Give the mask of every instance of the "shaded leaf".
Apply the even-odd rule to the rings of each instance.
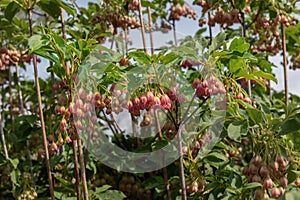
[[[224,32],[220,32],[215,38],[213,38],[211,45],[209,47],[208,52],[211,53],[216,50],[217,50],[222,46],[224,41],[226,38],[226,34]]]
[[[5,9],[4,14],[5,18],[9,20],[11,23],[11,21],[15,15],[19,12],[20,8],[20,7],[16,2],[12,1],[13,2],[9,3]]]
[[[254,123],[254,124],[258,124],[262,122],[262,112],[260,110],[253,108],[249,107],[247,108],[246,109],[246,110],[250,118]]]

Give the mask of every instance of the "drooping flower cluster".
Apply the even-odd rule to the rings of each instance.
[[[197,78],[195,78],[193,82],[193,88],[196,89],[196,93],[197,97],[201,98],[202,97],[210,97],[219,94],[225,94],[226,92],[226,90],[222,82],[218,80],[215,76],[210,76],[208,79],[204,80],[201,83],[200,80]]]

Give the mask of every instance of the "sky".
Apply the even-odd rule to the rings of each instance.
[[[178,39],[183,38],[188,35],[194,35],[199,28],[198,25],[198,20],[193,20],[184,18],[180,18],[182,19],[176,23],[176,34]],[[284,58],[279,54],[273,57],[270,57],[270,61],[279,67],[273,67],[273,72],[278,81],[278,83],[271,82],[271,87],[278,91],[284,90],[284,83],[283,66],[280,64]],[[289,92],[295,94],[300,95],[300,83],[299,79],[300,77],[300,70],[292,70],[288,69],[288,84]],[[171,31],[166,34],[159,32],[154,33],[154,42],[155,46],[159,46],[164,45],[168,42],[173,40],[173,32]],[[139,30],[130,31],[130,38],[132,39],[133,45],[128,48],[142,48],[142,38]],[[82,6],[87,6],[88,2],[99,2],[96,0],[77,0],[77,4],[81,7]],[[46,67],[40,67],[39,70],[40,77],[46,77],[49,75],[46,71]],[[201,13],[201,9],[199,6],[191,6],[196,10],[197,14]],[[29,73],[28,78],[33,77],[33,70],[28,67]],[[213,35],[216,35],[219,31],[218,26],[213,29]],[[147,33],[147,46],[150,46],[149,37]],[[49,65],[44,60],[40,65]],[[192,5],[192,0],[187,0],[188,4]]]

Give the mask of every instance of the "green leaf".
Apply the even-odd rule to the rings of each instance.
[[[11,180],[14,184],[18,186],[19,185],[18,180],[18,175],[16,170],[14,170],[16,169],[12,170],[10,174]]]
[[[63,40],[62,36],[55,34],[52,35],[52,36],[56,44],[61,48],[62,48],[66,47],[66,43],[64,39]]]
[[[258,65],[260,68],[261,69],[263,69],[269,72],[273,71],[272,70],[272,65],[269,61],[264,58],[259,58]]]
[[[107,191],[98,195],[98,198],[101,200],[122,200],[126,198],[126,197],[121,191],[115,190],[107,190]]]
[[[9,3],[5,9],[4,14],[5,18],[9,20],[11,23],[11,21],[15,15],[19,12],[20,8],[20,7],[16,2],[12,1],[13,2]]]
[[[254,71],[250,74],[252,74],[256,76],[271,80],[276,83],[277,83],[277,80],[272,74],[264,72],[260,70],[256,70],[258,71]]]
[[[59,5],[70,15],[75,16],[76,14],[76,10],[73,5],[74,4],[67,3],[63,1],[59,1]]]
[[[145,186],[144,190],[145,188],[145,190],[152,189],[159,186],[164,185],[164,181],[162,177],[158,176],[154,176],[146,180],[143,184]]]
[[[227,130],[228,134],[228,137],[233,140],[236,141],[240,141],[240,139],[242,128],[242,124],[241,124],[238,122],[232,122],[234,123],[230,123]]]
[[[47,72],[54,72],[55,74],[56,75],[61,78],[64,76],[65,76],[66,72],[64,67],[58,62],[56,64],[47,68]]]
[[[249,52],[245,52],[242,57],[244,57],[242,58],[250,61],[253,63],[257,63],[258,61],[257,57],[256,57],[250,53]]]
[[[100,187],[98,187],[96,188],[95,193],[99,193],[98,194],[102,193],[106,191],[113,186],[108,185],[104,185]]]
[[[160,141],[156,141],[151,144],[152,150],[153,151],[155,151],[161,149],[167,145],[168,145],[168,141],[164,140],[158,140]]]
[[[73,185],[69,180],[64,179],[58,175],[54,175],[55,178],[61,183],[65,186],[69,187]]]
[[[13,158],[15,159],[9,159],[11,164],[12,164],[13,168],[16,169],[17,169],[17,167],[19,163],[19,159],[17,158]]]
[[[133,52],[130,52],[129,54],[129,58],[133,58],[135,60],[140,63],[147,64],[151,64],[152,62],[151,56],[150,56],[146,53],[143,51],[137,51]]]
[[[52,54],[45,49],[46,48],[43,48],[39,49],[33,52],[36,54],[55,63],[59,63],[60,62],[58,58],[55,54]]]
[[[41,35],[35,35],[31,36],[28,40],[29,50],[30,48],[29,54],[31,54],[35,51],[39,49],[45,45]]]
[[[265,92],[266,90],[266,86],[264,82],[257,78],[257,76],[256,76],[251,73],[252,74],[249,74],[247,78],[250,80],[253,80],[262,87]]]
[[[40,9],[44,11],[50,16],[56,19],[57,18],[60,16],[60,10],[59,3],[55,0],[41,0],[43,1],[39,1],[37,4]]]
[[[280,131],[279,131],[278,135],[285,135],[291,133],[296,132],[300,130],[300,119],[299,118],[295,118],[288,120],[286,122],[285,121],[281,127]]]
[[[287,177],[289,183],[292,183],[293,182],[299,177],[300,173],[299,171],[291,170],[290,171],[290,167],[288,170]]]
[[[254,123],[254,124],[258,124],[262,122],[262,116],[263,116],[261,111],[257,109],[249,107],[247,107],[246,110],[250,118]]]
[[[240,57],[236,58],[234,58],[230,59],[229,64],[229,70],[233,73],[234,73],[242,69],[245,69],[246,68],[246,64],[245,60],[244,60]]]
[[[169,53],[165,55],[160,58],[164,65],[166,65],[166,69],[167,68],[168,68],[167,66],[172,66],[177,63],[181,60],[177,54],[171,53]]]
[[[244,188],[245,189],[251,189],[259,187],[263,186],[261,185],[263,184],[256,182],[252,182],[254,183],[247,183]]]
[[[224,32],[220,32],[215,38],[213,38],[211,45],[209,47],[208,52],[211,53],[216,50],[217,50],[222,46],[224,41],[226,38],[226,34]]]
[[[299,200],[300,195],[300,191],[289,191],[291,192],[287,192],[285,195],[285,199],[288,200]]]
[[[246,41],[242,38],[235,38],[231,43],[229,49],[233,51],[236,51],[242,53],[248,50],[250,46],[250,44],[245,42]]]
[[[177,55],[178,53],[178,55],[186,58],[197,59],[198,57],[197,52],[193,49],[191,47],[183,46],[177,46],[179,47],[175,47],[175,51]]]
[[[221,161],[219,160],[223,161],[227,160],[227,157],[224,155],[220,153],[216,152],[211,152],[213,153],[210,153],[205,157],[209,160],[215,161],[217,160]]]
[[[239,174],[233,173],[232,174],[230,177],[230,182],[231,182],[230,184],[232,188],[239,189],[242,185],[242,178]]]

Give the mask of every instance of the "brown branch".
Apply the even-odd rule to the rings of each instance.
[[[76,131],[76,136],[78,140],[77,140],[79,155],[80,170],[81,174],[81,178],[83,185],[84,196],[84,200],[88,200],[89,199],[88,194],[88,189],[86,179],[86,172],[84,158],[83,151],[82,142],[79,135],[78,131],[76,129],[75,133]]]
[[[77,130],[76,131],[76,136],[79,154],[79,160],[81,176],[81,180],[83,185],[84,199],[84,200],[88,200],[88,190],[86,178],[86,166],[83,150],[82,143],[81,139]],[[64,17],[63,8],[60,8],[61,21],[62,29],[62,36],[65,41],[66,41],[66,34]],[[67,62],[66,64],[65,62],[65,67],[67,75],[70,79],[70,69]],[[69,90],[69,98],[73,98],[71,96],[71,90]],[[76,155],[77,157],[77,153],[74,152],[74,159]],[[74,161],[76,160],[75,158]],[[79,196],[78,194],[77,197]],[[78,163],[78,160],[77,161]],[[78,185],[77,186],[78,188]]]
[[[79,171],[78,165],[77,150],[76,148],[77,144],[77,137],[76,139],[72,139],[72,146],[74,157],[74,170],[76,182],[76,186],[77,200],[80,200],[81,198],[80,180]]]
[[[211,46],[212,42],[212,27],[209,25],[208,24],[209,30],[209,43]],[[210,12],[208,12],[208,19],[210,16]]]
[[[177,42],[176,29],[175,21],[174,19],[172,24],[173,28],[173,34],[175,46],[177,46]]]
[[[177,131],[178,137],[178,148],[180,156],[179,158],[180,164],[180,176],[182,191],[182,200],[187,200],[187,194],[185,180],[184,166],[183,161],[182,143],[181,131],[181,125]]]
[[[54,190],[53,186],[52,177],[50,166],[50,162],[48,148],[48,144],[47,139],[45,126],[43,112],[41,96],[40,89],[38,74],[37,67],[37,58],[35,54],[33,56],[33,63],[35,80],[36,86],[37,98],[39,107],[39,111],[41,126],[42,130],[43,140],[45,152],[46,165],[48,177],[50,194],[51,195],[51,199],[53,200],[55,199],[54,194]],[[32,9],[28,9],[29,23],[30,32],[30,36],[34,35],[33,34],[32,15]]]
[[[14,124],[13,109],[13,100],[12,89],[12,85],[11,70],[9,65],[8,68],[8,74],[9,90],[9,105],[10,117],[12,128],[12,132],[14,132]]]
[[[167,199],[170,200],[171,200],[171,196],[170,187],[168,182],[168,178],[167,167],[165,167],[165,159],[164,152],[162,152],[163,154],[163,160],[162,160],[164,168],[163,166],[163,172],[164,182],[167,193]],[[160,124],[158,116],[158,114],[157,110],[154,110],[154,115],[156,127],[158,131],[159,140],[163,139],[162,138],[162,133]]]
[[[147,52],[146,45],[145,29],[145,27],[143,17],[141,2],[141,0],[139,0],[139,15],[141,26],[141,28],[142,38],[144,51]]]
[[[3,149],[6,161],[9,163],[9,158],[6,142],[4,132],[4,115],[3,117],[4,113],[3,115],[4,112],[1,112],[0,117],[0,129],[2,144]],[[10,168],[8,164],[8,166],[10,172]]]
[[[153,30],[152,28],[153,24],[152,19],[151,9],[152,8],[148,7],[147,6],[148,16],[150,31],[150,35],[149,33],[150,37],[151,53],[152,56],[154,53],[154,48],[153,33],[152,35]]]

